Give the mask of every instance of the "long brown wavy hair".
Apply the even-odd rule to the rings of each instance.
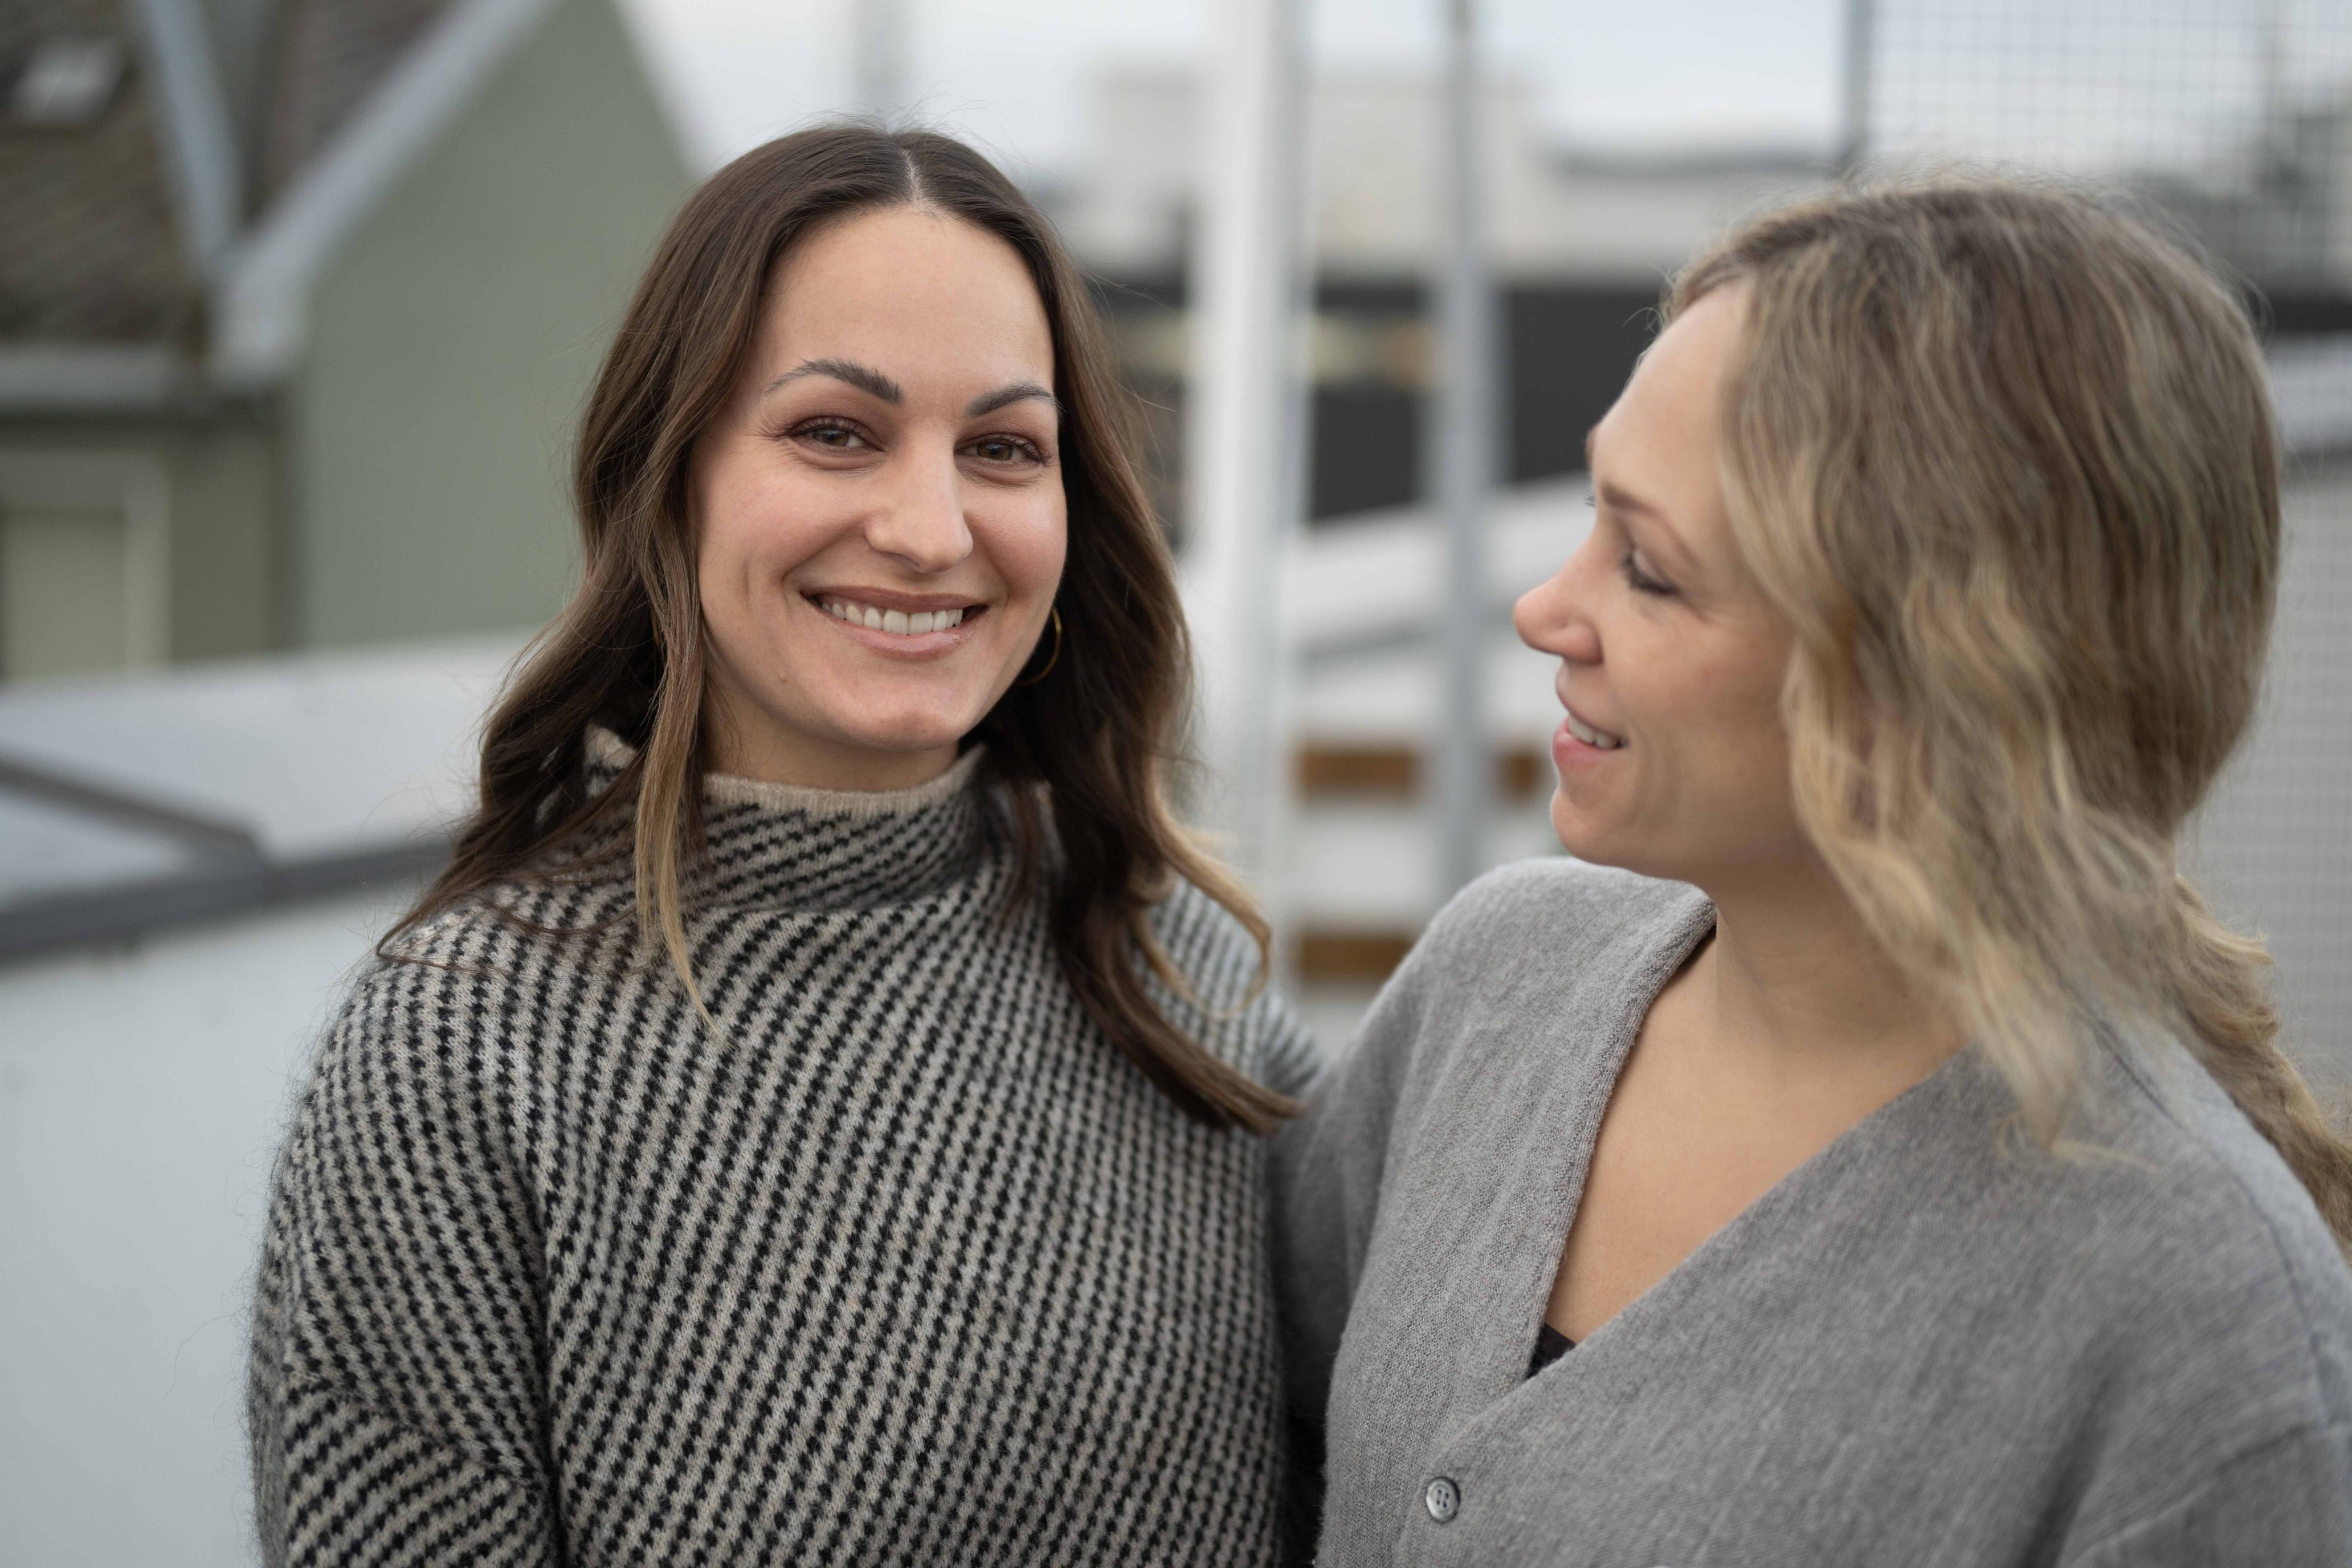
[[[2054,1142],[2078,1089],[2086,1007],[2175,1029],[2308,1189],[2340,1243],[2352,1238],[2352,1146],[2279,1048],[2263,945],[2220,922],[2176,867],[2179,837],[2249,723],[2261,688],[2279,574],[2281,448],[2263,363],[2243,302],[2177,244],[2087,195],[2014,181],[1948,180],[1841,195],[1761,216],[1699,257],[1670,286],[1669,317],[1720,287],[1745,286],[1748,315],[1722,409],[1727,499],[1743,552],[1797,636],[1783,699],[1801,819],[1888,952],[1953,999],[2015,1091],[2027,1125]]]
[[[1022,864],[1015,899],[1043,895],[1060,969],[1093,1021],[1181,1109],[1204,1123],[1266,1131],[1297,1109],[1179,1030],[1154,1000],[1150,979],[1189,991],[1154,937],[1148,912],[1181,876],[1232,911],[1266,954],[1267,925],[1236,881],[1189,839],[1166,805],[1167,772],[1181,762],[1190,697],[1190,650],[1169,553],[1139,479],[1138,425],[1084,282],[1046,219],[986,159],[948,136],[849,123],[813,129],[767,143],[719,171],[688,199],[659,247],[604,363],[579,433],[572,481],[585,556],[583,584],[531,649],[487,722],[477,811],[460,831],[453,859],[383,947],[437,914],[505,883],[551,877],[599,838],[634,858],[636,926],[650,951],[662,952],[706,1020],[684,931],[680,879],[705,849],[699,784],[707,766],[705,653],[687,476],[693,445],[726,404],[755,335],[765,293],[791,248],[822,226],[869,210],[916,205],[960,219],[1008,243],[1025,263],[1052,331],[1069,538],[1056,603],[1067,645],[1042,680],[1009,690],[970,739],[985,745],[984,772],[1012,809]],[[591,793],[586,742],[592,727],[610,729],[634,751],[610,788]]]

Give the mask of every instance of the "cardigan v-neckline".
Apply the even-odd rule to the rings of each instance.
[[[1561,1126],[1554,1109],[1572,1115],[1573,1134],[1560,1150],[1565,1154],[1536,1206],[1546,1223],[1525,1229],[1528,1249],[1516,1298],[1533,1300],[1529,1322],[1511,1339],[1518,1356],[1513,1387],[1577,1375],[1561,1368],[1584,1365],[1627,1334],[1618,1326],[1637,1314],[1644,1321],[1664,1309],[1654,1304],[1672,1295],[1688,1295],[1758,1230],[1843,1163],[1844,1152],[1911,1113],[1906,1105],[1941,1097],[1922,1092],[1944,1080],[1977,1077],[1976,1069],[1957,1065],[1979,1054],[1971,1045],[1837,1134],[1750,1201],[1610,1318],[1572,1340],[1576,1351],[1529,1374],[1528,1355],[1547,1321],[1545,1314],[1581,1200],[1601,1124],[1639,1032],[1658,996],[1715,929],[1715,910],[1695,889],[1665,940],[1633,958],[1607,1041],[1589,1076],[1570,1068],[1554,1076],[1547,1113],[1533,1119],[1533,1129]]]
[[[2211,1540],[2276,1538],[2279,1559],[2340,1561],[2352,1527],[2337,1477],[2352,1352],[2352,1279],[2307,1193],[2176,1037],[2096,1025],[2076,1033],[2083,1079],[2062,1152],[2043,1150],[1983,1047],[1965,1050],[1827,1146],[1558,1364],[1528,1379],[1527,1359],[1625,1035],[1710,912],[1692,888],[1545,860],[1493,874],[1448,907],[1398,973],[1279,1163],[1283,1289],[1300,1394],[1325,1413],[1326,1483],[1318,1560],[1346,1568],[1407,1563],[1735,1563],[1774,1568],[1929,1560],[1993,1565],[2093,1558],[2127,1540],[2183,1563]]]

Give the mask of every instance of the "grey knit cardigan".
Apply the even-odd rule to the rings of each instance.
[[[1282,1444],[1262,1140],[1189,1121],[1091,1024],[1056,967],[1038,901],[1011,901],[1017,860],[1001,803],[975,780],[976,754],[932,784],[891,795],[831,795],[717,778],[708,784],[709,867],[697,881],[688,934],[719,1037],[704,1029],[665,965],[634,960],[625,943],[537,935],[474,908],[442,916],[362,977],[324,1043],[277,1170],[256,1303],[248,1408],[262,1556],[273,1563],[1264,1563],[1276,1557]],[[1179,886],[1154,916],[1161,942],[1211,1010],[1163,1001],[1223,1058],[1276,1088],[1297,1088],[1312,1062],[1305,1035],[1267,996],[1245,1002],[1256,953],[1237,923],[1191,886]],[[569,886],[506,888],[498,896],[529,921],[575,927],[627,910],[626,862]]]
[[[1548,1370],[1528,1375],[1539,1324],[1615,1078],[1654,996],[1714,922],[1695,889],[1551,859],[1496,872],[1449,905],[1384,992],[1347,1060],[1280,1147],[1288,1194],[1285,1275],[1305,1410],[1329,1418],[1320,1561],[1333,1568],[1480,1563],[1615,1568],[2340,1568],[2352,1563],[2352,1277],[2303,1188],[2207,1074],[2174,1041],[2104,1036],[2094,1046],[2075,1157],[2053,1158],[2018,1132],[2013,1098],[1973,1048],[1832,1142]]]

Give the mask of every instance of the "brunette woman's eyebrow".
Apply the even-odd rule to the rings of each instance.
[[[796,380],[813,376],[824,376],[841,381],[886,403],[898,405],[904,403],[904,393],[898,384],[883,373],[850,361],[834,358],[807,361],[779,376],[764,389],[763,395]]]
[[[892,405],[902,405],[906,398],[902,387],[886,374],[856,363],[836,358],[809,360],[777,377],[763,391],[762,396],[795,380],[820,375],[843,382]],[[975,398],[967,405],[966,417],[978,417],[1024,400],[1042,400],[1053,407],[1058,418],[1064,412],[1062,404],[1048,388],[1030,380],[1013,383]]]
[[[1063,405],[1048,389],[1034,382],[1025,381],[1010,384],[995,391],[977,397],[967,407],[967,417],[978,417],[1021,401],[1034,399],[1044,401],[1053,407],[1058,417],[1063,412]]]

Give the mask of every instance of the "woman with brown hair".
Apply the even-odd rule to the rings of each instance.
[[[2279,451],[2263,363],[2241,303],[2172,245],[2084,197],[2011,183],[1954,183],[1843,195],[1761,217],[1701,257],[1670,288],[1664,330],[1589,444],[1598,510],[1587,542],[1516,611],[1524,640],[1559,661],[1554,826],[1576,858],[1505,869],[1456,899],[1386,989],[1346,1064],[1284,1142],[1286,1303],[1298,1331],[1301,1404],[1327,1420],[1326,1563],[2310,1565],[2352,1561],[2352,1150],[2277,1047],[2260,944],[2225,930],[2175,868],[2179,837],[2253,712],[2277,584]]]
[[[257,1302],[249,1410],[263,1554],[271,1563],[1265,1563],[1275,1553],[1281,1452],[1260,1133],[1278,1124],[1309,1064],[1303,1035],[1259,989],[1266,932],[1244,895],[1184,837],[1162,797],[1186,699],[1186,644],[1168,558],[1139,484],[1129,415],[1082,282],[1042,216],[983,159],[948,138],[845,126],[790,136],[737,160],[692,196],[658,250],[600,374],[575,458],[585,578],[488,721],[478,805],[445,874],[388,938],[328,1037],[278,1169]]]

